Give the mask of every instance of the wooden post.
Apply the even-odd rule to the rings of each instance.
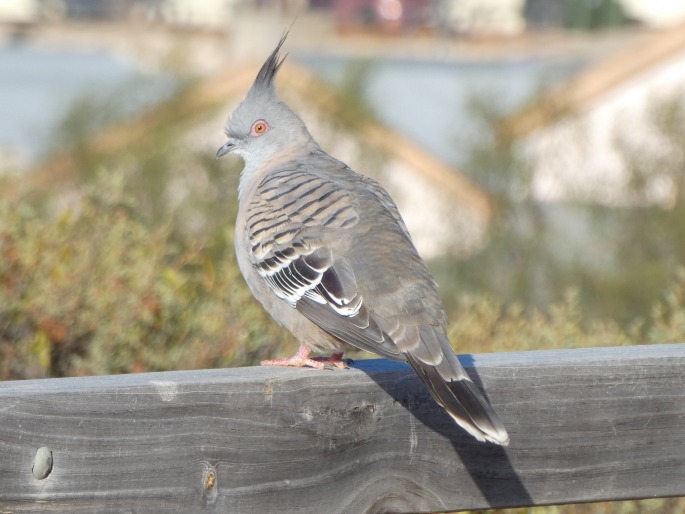
[[[408,365],[381,360],[360,361],[349,371],[317,371],[306,369],[248,368],[140,374],[0,383],[0,510],[15,512],[92,512],[96,511],[272,513],[421,512],[685,495],[685,345],[643,346],[462,356],[462,361],[475,381],[483,387],[510,432],[511,445],[507,448],[478,443],[458,428],[432,400]]]

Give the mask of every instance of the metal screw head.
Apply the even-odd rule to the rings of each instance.
[[[42,447],[38,449],[34,458],[34,463],[32,468],[32,472],[35,478],[39,480],[45,479],[51,473],[53,465],[53,457],[50,449],[46,447]]]

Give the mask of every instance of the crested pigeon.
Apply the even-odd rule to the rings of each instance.
[[[238,265],[251,291],[277,323],[289,330],[301,342],[298,352],[292,358],[263,361],[262,365],[325,367],[346,367],[341,358],[345,350],[360,349],[409,363],[437,401],[459,425],[478,440],[507,445],[510,437],[500,420],[463,369],[446,336],[447,319],[434,280],[416,250],[394,201],[377,182],[356,172],[323,151],[313,139],[301,118],[276,96],[274,79],[283,61],[279,55],[286,33],[260,70],[248,94],[232,114],[226,127],[227,142],[217,151],[217,158],[233,151],[245,160],[238,187],[239,206],[234,239]],[[330,359],[310,358],[311,352],[332,352]]]

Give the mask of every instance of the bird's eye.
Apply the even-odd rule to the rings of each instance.
[[[263,134],[269,130],[269,125],[263,120],[256,120],[252,126],[250,133],[251,136],[257,137]]]

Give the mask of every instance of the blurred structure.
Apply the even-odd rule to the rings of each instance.
[[[525,30],[526,24],[523,8],[526,0],[445,0],[442,4],[443,17],[441,17],[443,27],[457,34],[467,34],[471,33],[509,35],[519,34]]]
[[[682,23],[685,19],[685,3],[671,0],[652,0],[648,1],[640,0],[621,0],[621,4],[627,13],[635,19],[649,26],[656,27],[673,27]]]
[[[525,144],[533,166],[533,192],[538,198],[548,201],[592,201],[612,205],[655,203],[664,206],[672,205],[677,190],[675,182],[682,170],[671,170],[665,164],[682,151],[680,140],[673,140],[673,135],[662,132],[667,128],[659,125],[685,108],[685,24],[667,31],[653,34],[648,39],[600,62],[577,77],[568,85],[541,100],[538,104],[508,121],[520,135],[527,134]],[[641,164],[651,160],[650,168],[640,169]],[[637,173],[640,181],[639,191],[635,189]],[[545,121],[543,111],[552,116]],[[663,163],[660,168],[654,168],[654,163]],[[535,121],[535,112],[542,116]]]
[[[0,22],[11,24],[17,24],[32,23],[36,22],[39,16],[40,8],[38,0],[6,0],[0,3]]]
[[[44,21],[54,22],[71,20],[82,21],[97,21],[124,22],[133,21],[149,23],[159,23],[182,27],[190,27],[226,30],[233,18],[237,6],[245,4],[245,0],[203,0],[195,2],[180,0],[119,0],[115,2],[107,0],[4,0],[0,5],[0,23],[36,23]]]
[[[228,29],[235,20],[235,16],[240,0],[204,0],[200,2],[189,2],[185,0],[166,0],[158,2],[158,15],[163,22],[171,25],[185,27],[195,27],[224,30]]]
[[[408,30],[427,29],[432,25],[432,9],[434,2],[430,0],[334,0],[334,9],[338,29],[344,32],[367,30],[379,30],[386,33],[397,33]]]
[[[182,0],[29,0],[4,0],[0,5],[0,24],[30,24],[71,20],[86,21],[131,21],[160,24],[181,28],[225,31],[230,30],[237,16],[246,12],[277,13],[288,18],[313,12],[325,13],[342,33],[374,33],[398,35],[404,33],[431,33],[463,35],[516,35],[530,29],[536,30],[562,28],[581,30],[592,30],[638,22],[657,27],[672,26],[685,19],[685,8],[681,3],[668,0],[645,2],[638,0],[254,0],[203,0],[194,2]]]

